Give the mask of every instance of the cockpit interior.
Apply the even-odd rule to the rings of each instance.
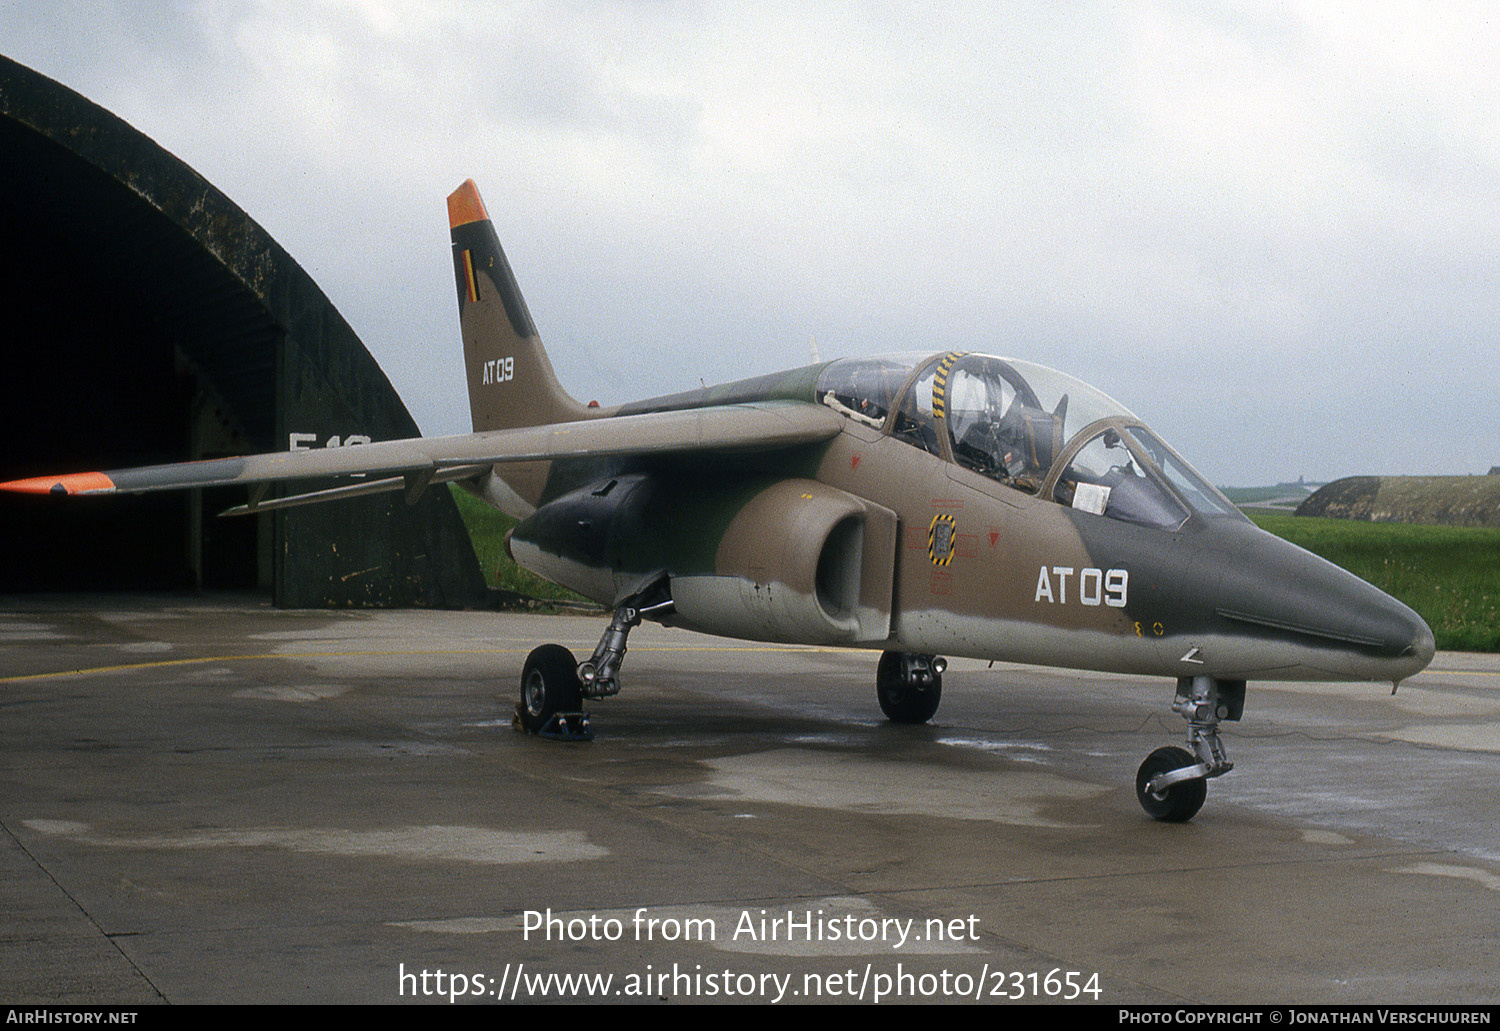
[[[1025,494],[1044,498],[1090,515],[1171,530],[1178,529],[1192,517],[1244,519],[1235,507],[1122,405],[1086,383],[1043,366],[976,353],[950,352],[935,356],[895,355],[834,361],[821,373],[816,399],[842,415]]]

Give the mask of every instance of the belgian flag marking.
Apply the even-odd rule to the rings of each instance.
[[[463,261],[468,302],[478,302],[477,281],[473,265],[472,252],[466,248],[463,252]]]

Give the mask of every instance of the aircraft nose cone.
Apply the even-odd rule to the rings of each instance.
[[[1242,540],[1237,562],[1227,565],[1219,586],[1219,615],[1246,629],[1257,628],[1260,633],[1275,633],[1285,641],[1323,653],[1316,666],[1336,676],[1398,682],[1428,666],[1435,652],[1434,635],[1421,616],[1404,604],[1348,572],[1276,537],[1258,533],[1254,539]]]
[[[1415,672],[1426,667],[1432,660],[1435,654],[1435,637],[1429,626],[1415,612],[1411,612],[1415,625],[1408,628],[1412,631],[1409,645],[1402,653],[1402,657],[1409,657],[1418,663]]]
[[[1374,656],[1387,661],[1389,667],[1381,672],[1382,679],[1400,680],[1425,668],[1435,655],[1435,642],[1433,632],[1419,615],[1401,602],[1381,593],[1378,599],[1366,601],[1349,622],[1354,634],[1366,636],[1374,642],[1371,649]]]

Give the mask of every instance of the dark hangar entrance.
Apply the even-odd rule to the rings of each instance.
[[[5,329],[0,351],[0,479],[286,449],[294,432],[320,442],[357,433],[378,440],[416,436],[418,428],[374,360],[313,281],[258,225],[190,168],[111,114],[43,76],[0,56],[0,302]],[[446,488],[436,488],[409,507],[399,493],[226,520],[216,513],[245,499],[240,488],[89,499],[0,496],[0,593],[58,590],[261,588],[287,607],[474,604],[485,590],[469,539]]]

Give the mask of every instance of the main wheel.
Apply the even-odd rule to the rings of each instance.
[[[1159,792],[1148,792],[1147,785],[1157,775],[1197,764],[1197,757],[1180,747],[1168,746],[1153,751],[1139,767],[1136,779],[1136,790],[1141,806],[1154,819],[1165,822],[1187,822],[1198,812],[1206,798],[1206,780],[1200,777],[1176,783]]]
[[[555,713],[577,711],[581,704],[581,687],[577,674],[576,660],[569,650],[559,645],[550,644],[538,647],[530,653],[523,667],[520,694],[520,708],[524,727],[528,732],[535,733],[542,729]]]
[[[901,652],[887,651],[882,654],[877,669],[877,696],[882,711],[888,719],[899,723],[918,724],[927,722],[934,716],[939,706],[941,694],[941,674],[934,673],[930,684],[920,687],[911,683],[903,674]]]

